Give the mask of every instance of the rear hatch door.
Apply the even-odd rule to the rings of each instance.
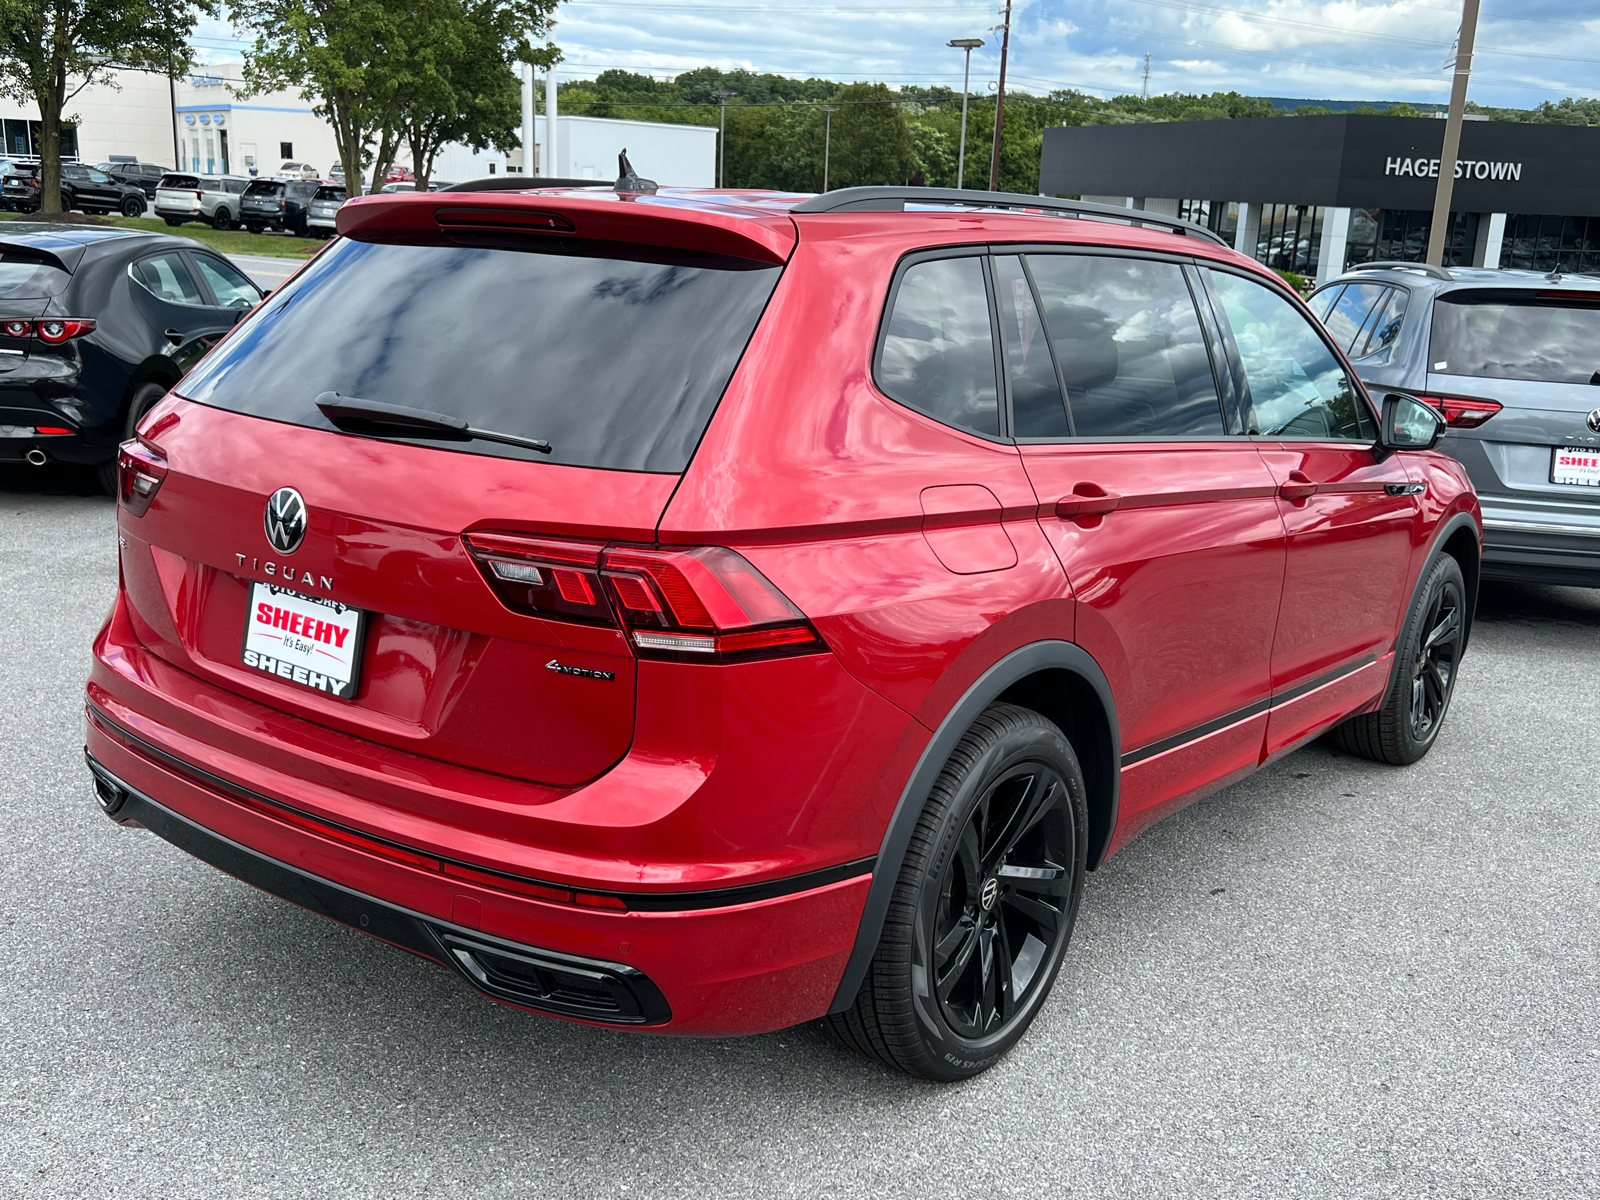
[[[598,775],[626,754],[633,732],[635,659],[604,606],[553,620],[502,604],[462,535],[491,529],[581,544],[648,542],[776,283],[779,267],[632,243],[491,236],[472,246],[433,230],[388,231],[383,242],[342,238],[279,290],[192,372],[140,430],[165,460],[166,474],[146,514],[123,513],[124,577],[141,641],[174,664],[286,713],[438,759],[549,784],[574,785]],[[329,419],[327,394],[463,419],[472,429],[550,443],[551,450]],[[276,637],[284,653],[262,651]]]

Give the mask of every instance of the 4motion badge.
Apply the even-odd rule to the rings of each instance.
[[[612,681],[616,678],[613,672],[579,667],[560,663],[558,660],[552,659],[546,665],[546,669],[567,675],[577,676],[605,681]]]

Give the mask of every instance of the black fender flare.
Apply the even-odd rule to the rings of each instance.
[[[1076,674],[1094,690],[1108,721],[1112,764],[1117,764],[1120,744],[1115,705],[1108,679],[1096,660],[1078,644],[1050,639],[1020,647],[991,665],[968,689],[944,717],[923,750],[898,799],[875,860],[871,882],[853,948],[828,1012],[841,1013],[853,1004],[879,942],[886,914],[910,840],[931,788],[955,748],[977,717],[1013,684],[1040,671],[1058,669]],[[1104,835],[1107,846],[1115,829],[1120,783],[1118,769],[1110,772],[1110,818]],[[1091,863],[1103,856],[1106,845],[1088,848]]]
[[[1396,674],[1402,665],[1399,658],[1399,637],[1403,632],[1429,574],[1440,555],[1444,553],[1444,544],[1463,528],[1470,528],[1473,532],[1481,560],[1483,536],[1480,522],[1471,512],[1459,511],[1439,523],[1405,609],[1402,613],[1390,674],[1383,696],[1387,698],[1394,685]],[[1481,571],[1473,571],[1466,582],[1470,593],[1465,618],[1461,650],[1463,657],[1467,650],[1474,621]]]

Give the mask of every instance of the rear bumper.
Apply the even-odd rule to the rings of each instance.
[[[302,871],[213,832],[137,790],[85,752],[101,807],[115,823],[145,828],[205,862],[272,895],[454,969],[473,986],[492,998],[547,1013],[608,1024],[644,1026],[663,1025],[671,1021],[671,1010],[657,987],[640,971],[629,965],[562,954],[485,935],[481,931],[436,919]]]
[[[1600,587],[1600,495],[1593,504],[1581,501],[1517,499],[1481,496],[1484,532],[1483,571],[1484,578]]]
[[[158,217],[183,220],[196,220],[203,219],[204,214],[198,206],[182,208],[171,207],[157,203],[153,207],[154,215]]]
[[[624,896],[627,911],[600,910],[531,898],[376,855],[269,816],[244,789],[183,765],[114,725],[91,703],[86,748],[104,806],[118,823],[141,825],[214,866],[283,899],[452,967],[479,991],[497,1001],[568,1019],[690,1035],[723,1036],[767,1032],[816,1018],[826,1013],[852,947],[870,882],[871,863],[852,864],[821,885],[751,900],[749,890]]]

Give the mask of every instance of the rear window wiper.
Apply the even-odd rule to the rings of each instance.
[[[475,428],[461,418],[417,408],[346,396],[330,391],[316,397],[315,404],[328,420],[345,432],[374,436],[438,438],[454,440],[483,440],[515,446],[549,454],[553,448],[548,441]]]

